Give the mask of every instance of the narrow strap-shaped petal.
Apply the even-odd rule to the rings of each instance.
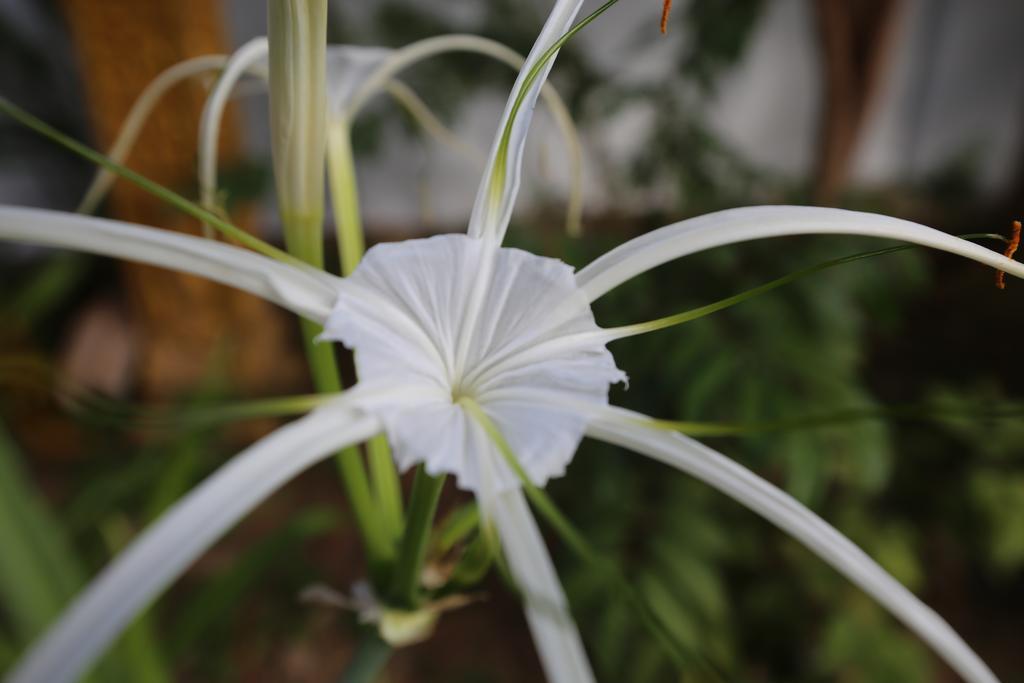
[[[200,121],[198,148],[198,173],[200,192],[200,203],[204,208],[211,209],[215,208],[217,191],[217,173],[220,130],[224,112],[230,97],[238,82],[246,73],[255,72],[267,79],[267,57],[269,50],[267,37],[258,37],[249,41],[231,55],[205,103]]]
[[[510,94],[492,146],[487,167],[478,190],[469,224],[468,235],[475,237],[489,237],[500,243],[508,226],[520,182],[523,153],[537,97],[556,59],[549,59],[525,95],[511,128],[506,155],[499,154],[505,128],[516,107],[516,102],[532,68],[539,63],[541,58],[570,28],[582,4],[582,0],[556,0],[554,6],[522,68]],[[491,185],[497,162],[504,163],[502,186],[497,194],[493,194]]]
[[[728,495],[788,533],[864,590],[918,635],[952,668],[969,683],[998,683],[994,674],[948,624],[841,533],[786,493],[723,455],[687,437],[647,426],[648,417],[629,411],[609,407],[596,411],[587,432],[589,436],[639,452],[690,474]]]
[[[861,235],[905,241],[963,256],[1023,278],[1024,266],[986,248],[917,223],[881,215],[839,209],[797,206],[760,206],[726,210],[674,223],[628,241],[594,261],[577,274],[577,281],[591,302],[631,278],[676,258],[724,245],[777,236],[821,234]]]
[[[467,34],[451,34],[427,38],[392,51],[386,51],[379,48],[358,48],[363,54],[356,53],[357,48],[347,48],[332,58],[330,47],[328,53],[329,115],[353,121],[364,105],[376,94],[390,89],[394,77],[405,69],[430,57],[451,52],[466,52],[485,55],[519,70],[525,68],[526,60],[516,51],[493,39]],[[582,206],[582,148],[569,110],[555,89],[548,83],[542,83],[540,93],[565,141],[571,167],[572,188],[567,211],[567,226],[570,234],[577,234],[580,229]]]
[[[297,474],[341,448],[364,441],[379,431],[379,423],[372,417],[352,412],[343,398],[285,426],[240,453],[171,508],[102,571],[10,673],[7,683],[61,683],[77,680],[141,610],[142,610],[243,516]]]
[[[568,609],[568,605],[554,566],[539,530],[520,487],[497,494],[488,508],[492,520],[496,525],[507,557],[509,569],[523,594],[525,613],[545,673],[550,683],[587,683],[595,680],[577,628]]]
[[[118,221],[40,209],[0,205],[0,240],[70,249],[141,262],[197,275],[252,293],[317,322],[323,322],[335,304],[337,278],[323,272],[285,264],[240,248],[188,235]]]
[[[217,54],[198,56],[177,63],[164,70],[147,85],[134,102],[106,156],[117,163],[123,164],[149,116],[163,95],[176,85],[190,78],[203,75],[223,68],[229,56]],[[95,211],[118,176],[108,169],[100,167],[77,209],[81,213],[91,213]]]

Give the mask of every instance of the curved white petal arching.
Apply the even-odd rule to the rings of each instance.
[[[905,241],[963,256],[1020,277],[1024,277],[1024,266],[986,248],[917,223],[876,214],[838,209],[796,206],[760,206],[726,210],[686,220],[666,226],[631,240],[607,253],[584,268],[577,275],[577,281],[591,302],[629,279],[676,258],[724,245],[777,236],[827,234],[870,236]]]
[[[216,55],[200,56],[188,59],[168,67],[149,83],[135,100],[106,156],[117,163],[123,163],[127,157],[151,112],[163,95],[176,85],[188,79],[222,69],[229,59],[227,55]],[[81,213],[93,213],[110,188],[117,176],[111,171],[105,168],[99,168],[96,173],[77,210]]]
[[[335,96],[331,108],[332,115],[353,121],[363,106],[376,94],[388,89],[393,78],[403,70],[429,57],[452,52],[466,52],[485,55],[519,70],[528,62],[518,52],[495,40],[468,34],[453,34],[428,38],[380,55],[377,66],[371,71],[364,70],[359,74],[360,82],[356,83],[346,77],[341,80],[346,88],[355,85],[341,97]],[[569,110],[555,89],[541,78],[540,96],[549,110],[566,144],[571,166],[571,189],[567,214],[567,224],[570,234],[579,234],[582,210],[582,147]],[[527,126],[531,112],[520,112],[520,121],[525,117]],[[556,34],[552,40],[556,40],[562,34]],[[570,16],[565,26],[572,21]],[[522,132],[525,139],[525,127]]]
[[[197,275],[252,293],[317,322],[322,322],[330,312],[335,302],[340,279],[315,269],[301,269],[240,248],[188,235],[116,221],[63,212],[0,205],[0,240],[63,248],[136,261]]]
[[[223,71],[206,100],[200,121],[198,149],[198,174],[200,193],[200,204],[207,209],[215,209],[217,190],[217,174],[219,135],[223,116],[227,103],[239,80],[246,74],[251,72],[267,80],[267,57],[269,50],[267,37],[258,37],[249,41],[237,50],[226,63]]]
[[[527,92],[511,128],[504,168],[503,184],[497,196],[492,193],[491,181],[499,155],[503,134],[516,102],[531,69],[537,64],[544,53],[558,41],[569,29],[582,4],[582,0],[557,0],[533,46],[510,94],[491,149],[488,165],[479,187],[469,224],[468,235],[475,237],[489,236],[500,244],[509,222],[519,186],[523,152],[537,97],[553,65],[557,55],[548,60]]]
[[[352,412],[343,398],[289,424],[240,453],[172,507],[108,565],[25,656],[7,678],[7,683],[62,683],[77,680],[142,609],[143,609],[242,517],[297,474],[340,449],[367,440],[379,431],[379,421],[369,416]]]
[[[676,433],[664,431],[645,425],[649,418],[634,412],[616,408],[592,409],[593,420],[587,431],[589,436],[644,454],[690,474],[714,487],[762,516],[795,538],[869,594],[919,636],[952,668],[969,683],[998,683],[996,677],[985,664],[942,618],[923,603],[848,539],[814,513],[784,492],[740,465],[698,442]]]
[[[556,571],[543,539],[521,489],[512,489],[498,494],[489,501],[481,495],[481,502],[488,519],[496,525],[508,563],[509,569],[522,594],[526,616],[542,666],[550,683],[587,683],[595,680],[576,625],[572,617]]]

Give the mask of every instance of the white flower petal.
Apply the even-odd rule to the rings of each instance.
[[[740,465],[698,442],[676,433],[654,429],[642,423],[650,418],[626,410],[607,408],[597,413],[587,432],[589,436],[639,452],[695,476],[759,514],[795,538],[869,594],[919,636],[952,668],[970,683],[997,683],[997,679],[986,665],[941,617],[928,607],[841,533],[793,498]]]
[[[633,277],[674,259],[718,246],[777,236],[821,234],[836,234],[870,236],[905,241],[963,256],[1023,278],[1024,266],[984,247],[913,222],[876,214],[828,208],[793,206],[760,206],[725,210],[672,224],[633,239],[600,257],[578,273],[577,281],[591,302]]]
[[[553,410],[500,395],[500,391],[521,388],[558,394],[581,404],[606,405],[609,385],[625,378],[604,346],[589,306],[576,286],[571,268],[558,261],[461,235],[442,235],[429,238],[374,246],[351,276],[339,285],[338,303],[325,325],[323,338],[338,340],[354,350],[357,371],[362,382],[414,384],[420,388],[417,399],[369,407],[384,423],[398,465],[404,469],[423,461],[430,473],[454,473],[461,488],[479,491],[481,465],[498,453],[479,425],[464,413],[460,398],[473,398],[508,438],[533,483],[543,486],[550,477],[563,474],[586,427],[576,412]],[[521,483],[500,457],[494,459],[499,488],[517,488]]]
[[[558,55],[548,60],[526,95],[512,125],[505,162],[504,184],[498,197],[493,197],[491,191],[491,179],[497,160],[503,132],[512,113],[515,103],[529,73],[548,49],[571,28],[574,19],[583,4],[581,0],[556,0],[552,9],[522,68],[510,94],[491,149],[488,165],[477,194],[467,233],[474,237],[487,237],[500,243],[508,226],[520,182],[523,153],[537,97]]]
[[[495,523],[511,573],[523,595],[526,616],[540,660],[548,681],[552,683],[585,683],[595,680],[577,628],[571,614],[556,571],[539,529],[520,488],[499,493],[491,500],[482,497],[481,501],[488,519]]]
[[[198,557],[250,510],[303,470],[340,449],[366,440],[381,430],[379,422],[371,416],[353,414],[343,398],[281,428],[239,454],[182,499],[137,538],[102,571],[9,674],[7,683],[60,683],[77,680],[141,610],[178,577]]]
[[[372,78],[380,65],[390,58],[394,53],[393,49],[381,47],[328,45],[326,58],[327,108],[328,120],[339,117],[351,120],[350,105],[368,79]],[[390,78],[380,85],[384,87]]]
[[[267,57],[269,49],[267,37],[258,37],[250,40],[232,54],[207,99],[200,120],[197,164],[200,193],[200,203],[204,208],[211,209],[215,208],[217,196],[217,177],[219,136],[223,115],[228,101],[238,82],[246,73],[253,72],[262,77],[265,81],[267,77]]]
[[[373,48],[366,48],[365,57],[358,57],[345,63],[344,58],[338,62],[344,69],[335,69],[335,76],[331,72],[331,58],[329,52],[328,73],[329,94],[333,88],[335,95],[330,98],[330,115],[352,121],[372,96],[391,87],[395,82],[391,80],[401,71],[429,57],[452,52],[466,52],[485,55],[519,70],[527,63],[518,52],[494,40],[469,34],[453,34],[431,37],[394,50],[379,62],[373,71],[367,72],[364,66],[373,61]],[[567,223],[570,234],[579,234],[582,209],[582,148],[570,113],[564,102],[552,86],[541,78],[540,94],[549,110],[565,141],[571,169],[571,191],[567,213]],[[527,127],[532,111],[520,113],[521,122],[525,116]],[[521,132],[525,140],[525,127]]]
[[[300,269],[236,247],[188,235],[111,220],[48,210],[0,205],[0,240],[63,248],[136,261],[197,275],[252,293],[317,322],[323,322],[333,305],[339,279],[314,269]]]
[[[149,83],[135,100],[106,156],[116,163],[123,164],[150,114],[164,94],[179,83],[191,78],[222,69],[228,60],[227,55],[204,55],[188,59],[168,67]],[[81,213],[92,213],[97,208],[117,177],[115,173],[104,167],[99,167],[77,210]]]

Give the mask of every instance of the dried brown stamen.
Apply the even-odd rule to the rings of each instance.
[[[1013,221],[1012,235],[1004,252],[1005,257],[1012,259],[1020,245],[1022,229],[1022,223],[1019,221]],[[1005,289],[1005,271],[997,271],[996,278],[996,286],[1000,289]]]
[[[663,34],[667,33],[667,26],[672,4],[672,0],[663,0],[663,9],[660,24],[660,32]]]

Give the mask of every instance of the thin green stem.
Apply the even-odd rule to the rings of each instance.
[[[111,160],[105,156],[55,129],[3,97],[0,97],[0,111],[33,130],[92,162],[104,167],[183,212],[214,227],[223,234],[265,256],[296,265],[301,265],[294,257],[235,226],[173,191]]]
[[[829,268],[852,262],[907,250],[913,247],[905,245],[866,252],[827,261],[802,269],[740,293],[691,310],[646,322],[633,324],[609,329],[609,333],[621,338],[659,330],[693,321],[744,302]]]
[[[842,410],[830,413],[781,419],[746,422],[707,422],[656,420],[643,420],[644,424],[693,436],[712,437],[741,436],[753,434],[815,428],[861,421],[878,420],[939,421],[955,419],[998,419],[1019,418],[1024,416],[1024,407],[1003,407],[991,410],[975,410],[967,411],[937,407],[907,405],[872,408],[861,408]]]
[[[822,262],[786,275],[740,293],[700,307],[654,320],[607,329],[614,340],[659,330],[693,321],[739,304],[827,269],[854,262],[918,248],[918,245],[901,245],[851,255]],[[957,236],[962,239],[971,240],[983,240],[988,239],[1006,242],[1008,238],[995,233],[972,233]]]
[[[169,430],[184,427],[199,427],[226,422],[297,415],[303,414],[334,398],[327,394],[313,394],[238,401],[226,401],[195,405],[139,405],[109,399],[101,396],[70,391],[59,394],[60,400],[89,422],[96,424],[133,427],[148,430]]]
[[[362,455],[357,447],[351,447],[339,453],[336,461],[343,485],[357,524],[366,546],[367,559],[371,576],[380,581],[386,577],[394,556],[394,543],[382,521],[373,499]],[[302,329],[307,358],[316,390],[324,394],[336,394],[343,391],[333,347],[327,344],[317,344],[313,340],[320,332],[320,326],[303,319]]]
[[[326,46],[327,0],[307,2],[276,0],[268,5],[271,123],[276,186],[288,252],[323,270],[324,165],[326,154],[326,140],[324,52]],[[366,546],[370,577],[377,586],[385,585],[392,570],[397,534],[394,528],[393,501],[384,504],[374,493],[359,448],[351,448],[339,455],[338,462],[341,477]],[[343,386],[332,346],[314,343],[322,328],[305,322],[301,330],[316,390],[329,393],[340,392]],[[379,469],[379,445],[370,450],[374,470]]]
[[[420,465],[416,470],[405,528],[392,583],[391,597],[394,602],[412,609],[418,607],[420,588],[420,579],[428,545],[432,526],[441,492],[445,481],[445,476],[433,477],[427,474],[424,466]]]
[[[327,154],[329,185],[336,227],[342,272],[344,276],[350,275],[358,265],[365,251],[364,231],[361,217],[354,158],[351,143],[351,124],[346,118],[336,118],[328,125],[327,146]]]

